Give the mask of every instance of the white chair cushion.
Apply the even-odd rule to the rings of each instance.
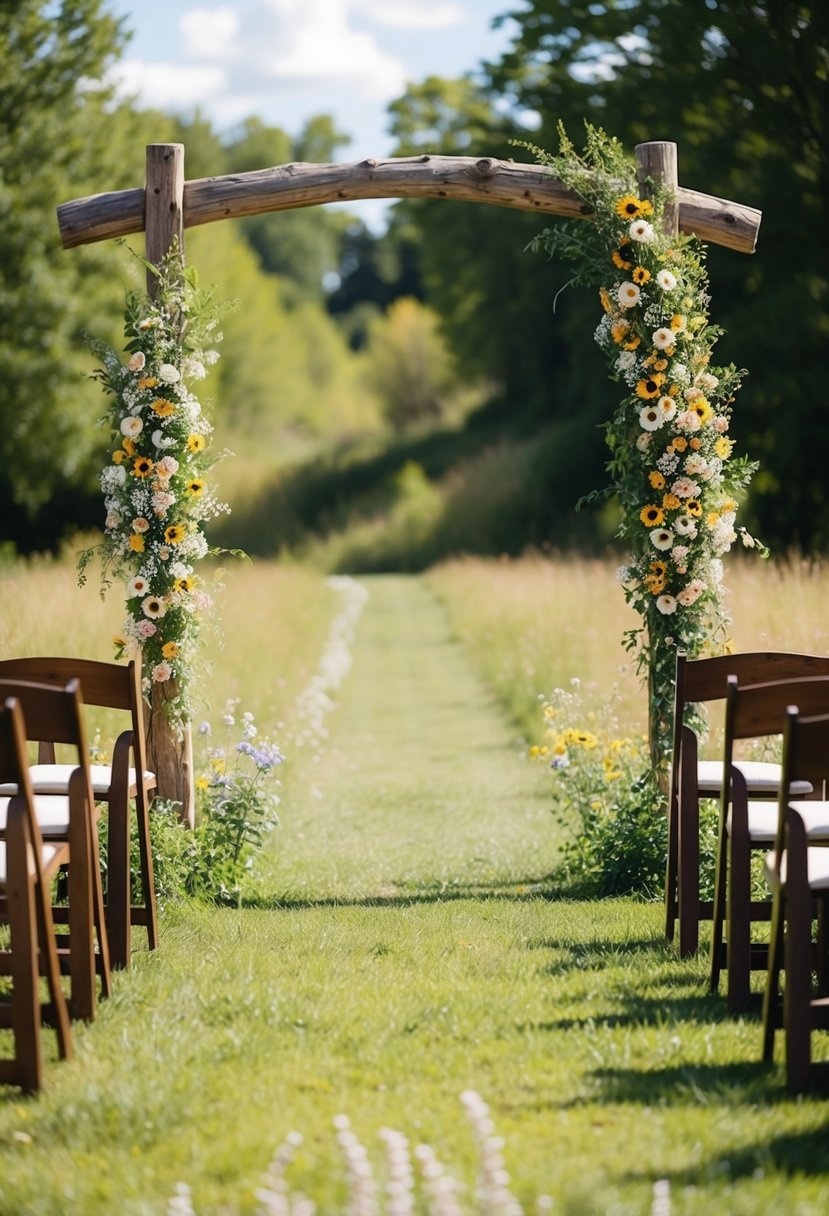
[[[69,823],[69,798],[65,795],[36,795],[34,800],[36,817],[43,837],[62,837],[67,834]],[[10,799],[6,797],[0,797],[0,830],[4,830],[7,823],[8,806]]]
[[[7,880],[6,842],[0,841],[0,886],[6,885]],[[60,846],[44,844],[42,852],[43,862],[47,871],[56,854],[60,851]],[[30,873],[34,871],[30,868]]]
[[[829,889],[829,848],[811,847],[807,849],[807,869],[809,886],[811,890],[824,890]],[[770,886],[774,887],[778,884],[773,870],[774,856],[772,851],[766,856],[765,863],[766,878]],[[786,856],[784,852],[781,862],[781,880],[785,885],[786,879]]]
[[[744,760],[739,760],[734,763],[745,778],[749,794],[763,794],[776,795],[779,790],[781,775],[781,766],[775,763]],[[723,773],[723,761],[703,760],[698,763],[698,772],[697,781],[700,797],[719,797],[722,789]],[[804,781],[792,782],[792,795],[806,795],[812,792],[811,783]]]
[[[772,844],[776,838],[778,815],[778,804],[772,801],[751,801],[747,804],[749,839],[756,844]],[[801,814],[809,840],[829,840],[829,802],[796,800],[790,804]],[[727,832],[731,834],[731,809],[727,821]]]
[[[34,792],[42,794],[58,794],[67,792],[69,777],[77,766],[69,764],[37,764],[30,767],[30,776]],[[90,765],[90,773],[94,795],[103,798],[108,796],[112,775],[111,765]],[[15,792],[15,787],[8,784],[0,784],[0,794],[10,795]],[[130,769],[128,775],[130,788],[135,787],[135,769]],[[145,772],[145,782],[153,784],[155,780],[153,773]]]

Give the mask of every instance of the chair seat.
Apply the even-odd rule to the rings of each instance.
[[[778,817],[778,808],[776,802],[766,801],[750,801],[747,806],[749,838],[753,844],[772,844],[776,837]],[[806,801],[798,800],[790,803],[800,814],[809,840],[829,841],[829,802],[821,801]],[[731,835],[731,822],[732,812],[730,808],[727,820],[727,833]]]
[[[68,787],[69,778],[75,766],[68,764],[35,764],[30,767],[30,777],[35,794],[58,794],[65,793]],[[112,778],[111,765],[90,765],[90,773],[94,795],[103,799],[108,796]],[[131,768],[128,772],[129,788],[133,791],[136,781],[136,771]],[[155,783],[155,775],[148,771],[144,773],[145,784],[152,787]],[[0,794],[11,795],[15,789],[6,785],[0,785]]]
[[[744,760],[738,760],[735,765],[745,778],[749,794],[767,794],[772,796],[778,794],[781,776],[781,766],[775,763]],[[698,762],[697,777],[698,790],[701,797],[719,797],[722,791],[723,771],[723,762],[716,760],[704,760]],[[806,780],[792,783],[792,794],[802,796],[812,792],[812,786]]]
[[[809,847],[807,851],[808,880],[810,890],[815,891],[829,890],[829,848],[821,847]],[[766,880],[772,888],[777,887],[777,879],[774,869],[774,851],[767,853],[765,861],[765,870]],[[786,855],[784,852],[781,862],[781,870],[780,879],[784,885],[786,881]]]
[[[62,852],[63,846],[56,844],[43,844],[42,855],[44,868],[48,874],[56,857]],[[5,886],[7,878],[6,843],[0,840],[0,886]],[[5,807],[3,813],[3,826],[5,826]],[[34,868],[30,862],[30,869]]]
[[[65,795],[36,795],[34,799],[34,807],[37,820],[41,833],[45,837],[66,837],[69,825],[69,797]],[[9,797],[0,797],[0,831],[6,828],[9,801]]]

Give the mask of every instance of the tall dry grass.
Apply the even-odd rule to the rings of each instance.
[[[626,604],[615,576],[617,562],[535,554],[512,560],[463,558],[440,565],[427,575],[432,587],[445,603],[456,635],[473,657],[479,671],[527,738],[535,738],[540,730],[538,698],[576,678],[581,681],[584,704],[589,708],[600,708],[618,688],[620,721],[629,730],[645,730],[647,713],[642,685],[621,642],[623,632],[637,624],[638,618]],[[829,568],[792,558],[765,561],[748,555],[731,561],[726,578],[726,603],[732,619],[731,637],[736,650],[778,650],[829,653]]]

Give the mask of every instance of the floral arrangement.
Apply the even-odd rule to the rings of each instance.
[[[116,656],[142,655],[145,694],[156,684],[165,685],[167,713],[178,726],[192,717],[191,688],[201,619],[214,603],[196,572],[197,563],[210,552],[203,530],[204,522],[229,509],[210,490],[206,474],[216,458],[208,454],[212,428],[191,386],[202,380],[219,357],[214,346],[221,338],[208,294],[199,290],[194,270],[184,267],[180,251],[175,245],[158,269],[145,263],[157,277],[154,297],[136,290],[128,295],[125,314],[126,362],[118,352],[102,342],[90,342],[102,365],[93,373],[113,402],[103,422],[111,431],[111,460],[100,476],[106,511],[104,543],[81,554],[78,570],[83,584],[87,564],[96,551],[103,551],[102,594],[118,579],[124,583],[127,612],[120,636],[115,638]]]
[[[756,466],[734,455],[735,442],[729,435],[732,405],[744,372],[712,364],[712,350],[722,331],[709,320],[709,297],[703,245],[694,237],[666,234],[662,226],[668,194],[656,185],[649,199],[639,196],[635,168],[617,141],[588,125],[585,156],[578,155],[561,128],[560,156],[532,149],[590,207],[590,221],[541,232],[533,246],[576,263],[574,282],[598,286],[603,315],[594,335],[609,361],[611,376],[624,386],[624,396],[606,428],[611,484],[597,495],[616,495],[623,511],[617,535],[627,543],[631,558],[618,574],[627,599],[641,616],[643,624],[625,635],[625,646],[637,655],[638,669],[650,677],[651,756],[661,765],[669,754],[676,649],[695,657],[725,647],[728,621],[721,596],[723,557],[740,535],[745,546],[765,550],[736,520],[738,500]]]
[[[618,719],[618,695],[615,691],[598,712],[584,707],[580,679],[572,678],[569,689],[557,688],[542,703],[545,742],[530,749],[530,758],[547,764],[555,779],[559,804],[558,818],[566,833],[556,877],[570,893],[583,897],[603,897],[626,894],[653,896],[662,890],[667,847],[667,820],[659,811],[662,801],[651,767],[647,738],[623,734]]]

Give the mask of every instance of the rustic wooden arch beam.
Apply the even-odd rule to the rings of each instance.
[[[587,212],[581,200],[544,167],[484,158],[426,155],[415,157],[364,161],[347,164],[319,164],[293,163],[247,173],[192,180],[184,183],[183,227],[193,227],[220,220],[329,203],[362,199],[428,197],[482,203],[573,218],[584,218]],[[145,231],[145,189],[138,188],[77,199],[57,206],[58,222],[65,249]],[[679,187],[677,191],[680,231],[697,234],[702,240],[745,253],[754,252],[762,213],[750,207]]]

